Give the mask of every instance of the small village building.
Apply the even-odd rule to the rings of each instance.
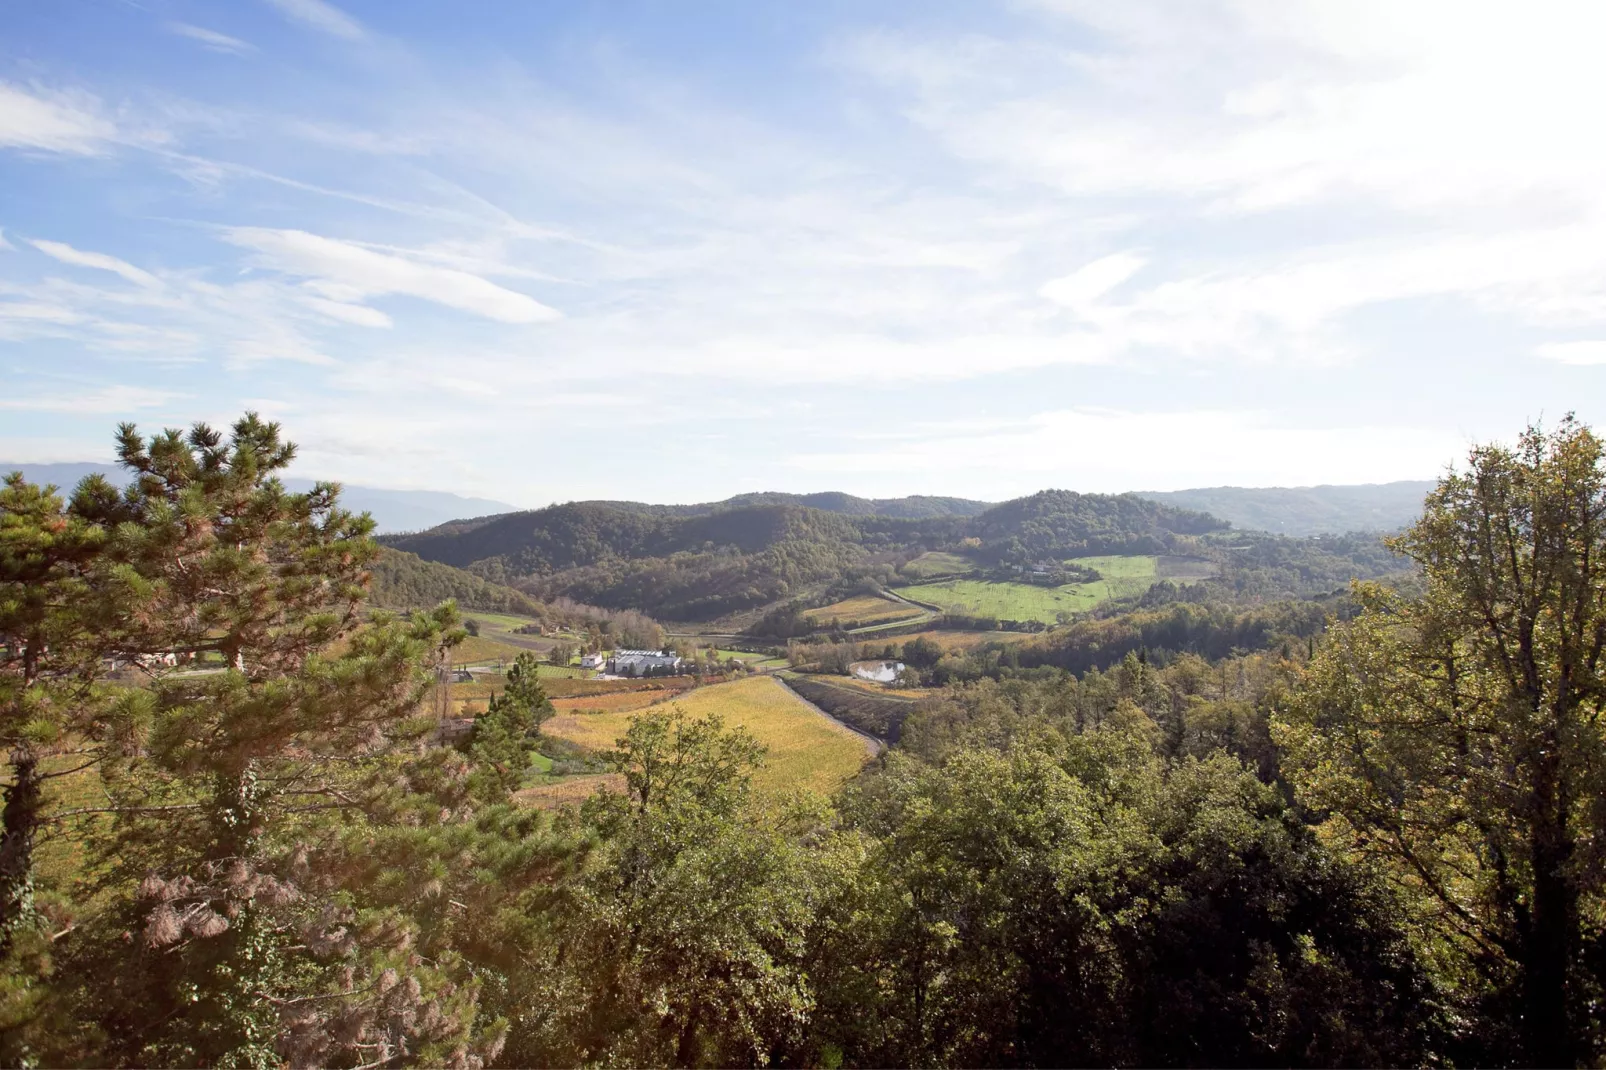
[[[581,669],[600,669],[606,664],[606,659],[604,655],[600,653],[592,653],[581,656],[580,665]]]

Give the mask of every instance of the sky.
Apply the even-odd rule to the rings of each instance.
[[[504,3],[498,0],[12,0],[0,8],[0,460],[106,460],[118,421],[153,430],[262,412],[301,446],[294,474],[375,486],[454,491],[530,506],[583,498],[702,501],[759,489],[1006,498],[1054,485],[1084,492],[1432,479],[1476,442],[1511,439],[1529,420],[1606,419],[1606,143],[1599,136],[1606,6],[1594,3],[1196,2],[737,0]]]

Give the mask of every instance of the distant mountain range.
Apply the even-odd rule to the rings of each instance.
[[[1394,531],[1414,523],[1421,514],[1425,495],[1435,487],[1435,481],[1401,481],[1379,484],[1335,485],[1289,488],[1214,487],[1165,492],[1137,492],[1141,497],[1177,507],[1206,512],[1231,523],[1234,527],[1297,536],[1344,533],[1354,531]]]
[[[1391,483],[1280,488],[1213,487],[1164,492],[1138,491],[1138,497],[1183,509],[1206,512],[1239,528],[1299,536],[1365,531],[1393,531],[1411,524],[1420,514],[1424,497],[1435,485],[1433,481],[1400,481]],[[739,509],[779,505],[796,505],[842,515],[916,520],[978,516],[998,503],[951,497],[917,495],[899,498],[868,499],[840,492],[807,493],[754,492],[711,503],[668,505],[615,501],[589,503],[643,516],[692,517]],[[345,485],[344,502],[350,508],[371,512],[381,533],[420,532],[447,524],[458,533],[479,527],[503,515],[525,511],[510,503],[434,491],[413,491]],[[17,464],[0,462],[0,474],[20,468],[28,480],[70,488],[86,475],[99,473],[120,484],[126,480],[122,470],[110,465],[85,463]],[[311,480],[289,479],[286,484],[297,491],[311,487]]]
[[[444,492],[396,490],[345,484],[341,500],[348,509],[370,512],[380,533],[394,533],[429,529],[456,519],[517,511],[518,506],[495,500],[467,497]],[[127,482],[127,472],[117,466],[87,463],[20,464],[0,462],[0,475],[19,469],[29,481],[41,484],[50,483],[68,491],[87,475],[100,474],[119,486]],[[311,479],[285,479],[287,488],[297,491],[309,490],[315,483]]]

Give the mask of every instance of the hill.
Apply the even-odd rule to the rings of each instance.
[[[401,610],[430,607],[448,599],[455,599],[460,608],[537,617],[545,615],[545,607],[525,593],[492,583],[476,575],[448,565],[424,560],[415,555],[386,547],[372,568],[371,603],[382,608]]]
[[[1182,508],[1204,511],[1228,521],[1236,527],[1297,536],[1343,533],[1353,531],[1394,531],[1409,525],[1420,515],[1424,496],[1436,485],[1431,481],[1401,481],[1392,483],[1278,488],[1213,487],[1166,492],[1138,492],[1139,497]]]
[[[489,580],[519,587],[547,601],[561,596],[612,608],[636,608],[666,620],[705,621],[839,588],[845,596],[853,585],[896,582],[900,565],[932,550],[962,550],[971,565],[1022,569],[1082,554],[1167,553],[1178,540],[1226,530],[1226,524],[1212,517],[1131,496],[1084,495],[1066,491],[1047,491],[970,515],[948,514],[913,517],[839,511],[853,505],[845,495],[825,497],[838,510],[823,510],[765,494],[759,504],[718,503],[712,511],[687,515],[685,508],[593,501],[446,525],[430,531],[387,539],[393,547],[471,571]],[[950,507],[954,500],[853,500],[870,507],[913,511]]]
[[[437,526],[455,518],[508,512],[518,508],[505,502],[434,491],[399,490],[343,484],[342,503],[347,509],[372,515],[380,533],[415,531]],[[127,471],[112,465],[79,462],[34,464],[0,462],[0,475],[19,469],[30,482],[53,485],[68,491],[87,475],[100,474],[119,487],[127,482]],[[314,485],[314,480],[292,478],[283,481],[291,491],[306,491]]]

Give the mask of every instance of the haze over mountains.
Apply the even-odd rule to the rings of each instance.
[[[1399,481],[1390,483],[1279,488],[1213,487],[1164,492],[1136,491],[1138,497],[1184,509],[1206,512],[1238,528],[1298,536],[1396,530],[1415,520],[1433,481]],[[899,498],[868,499],[841,492],[810,493],[752,492],[711,503],[667,504],[597,500],[592,503],[665,518],[700,516],[720,511],[769,505],[796,505],[849,516],[875,516],[911,520],[977,516],[998,503],[956,497],[916,495]],[[508,514],[532,511],[507,502],[437,491],[403,490],[344,484],[343,498],[348,507],[372,514],[382,534],[421,532],[444,525],[474,527]],[[88,474],[100,474],[121,486],[127,474],[116,466],[85,462],[27,464],[0,461],[0,474],[20,469],[28,480],[69,489]],[[294,478],[285,481],[292,491],[308,489],[314,481]]]
[[[380,533],[423,530],[458,518],[516,511],[518,506],[496,500],[468,497],[437,491],[400,490],[343,484],[342,499],[347,508],[372,514]],[[30,482],[53,485],[68,491],[87,475],[100,474],[119,486],[127,482],[127,470],[112,465],[76,462],[28,464],[0,462],[0,475],[19,469]],[[313,486],[314,480],[291,478],[284,481],[291,491],[305,491]]]

